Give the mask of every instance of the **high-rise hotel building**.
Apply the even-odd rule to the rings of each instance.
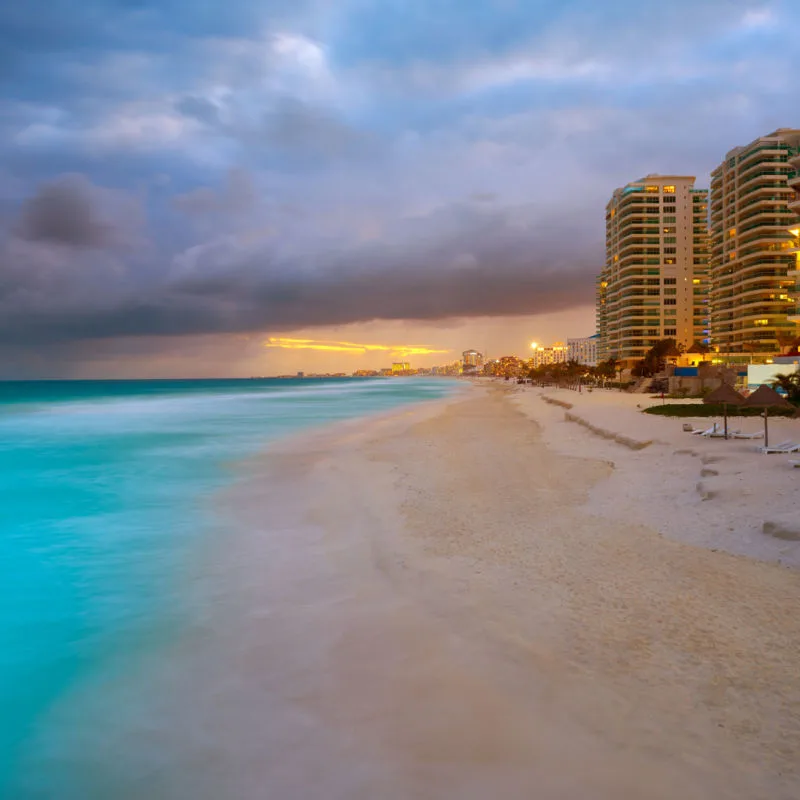
[[[606,262],[597,282],[597,319],[599,339],[599,359],[614,357],[630,367],[661,339],[673,338],[688,349],[694,341],[708,339],[708,277],[707,191],[694,189],[694,176],[649,175],[615,191],[606,208]]]
[[[795,219],[790,222],[789,229],[791,238],[789,252],[796,260],[788,265],[787,278],[793,281],[794,302],[788,316],[789,321],[796,325],[792,335],[796,338],[800,336],[800,148],[798,148],[788,162],[794,172],[788,176],[787,184],[792,190],[793,194],[789,196],[788,205],[790,211],[795,215]]]
[[[729,152],[724,160],[712,173],[710,204],[711,279],[710,308],[712,342],[723,361],[765,360],[779,352],[781,346],[797,329],[791,318],[796,314],[796,242],[790,229],[797,227],[799,200],[797,192],[800,149],[800,129],[779,129],[770,134]]]

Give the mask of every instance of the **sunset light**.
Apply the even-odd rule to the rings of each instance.
[[[366,344],[343,341],[318,340],[283,337],[269,337],[264,343],[264,347],[294,350],[307,350],[346,353],[357,355],[363,355],[370,352],[381,352],[400,357],[424,355],[443,354],[450,352],[446,349],[435,349],[430,347],[417,345],[400,345]]]

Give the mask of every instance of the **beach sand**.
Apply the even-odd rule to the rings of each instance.
[[[786,800],[800,796],[800,576],[792,568],[685,543],[699,532],[670,537],[658,529],[658,492],[670,494],[659,474],[659,444],[636,452],[563,420],[564,409],[543,403],[537,391],[489,383],[454,399],[294,441],[288,450],[261,460],[225,501],[251,540],[239,565],[240,596],[228,630],[237,658],[224,660],[206,678],[215,686],[214,736],[232,747],[203,783],[209,795],[282,798],[533,798],[736,798]],[[677,456],[672,470],[696,469],[703,454]],[[677,422],[650,419],[652,423],[671,436]],[[740,446],[730,442],[692,442],[693,447]],[[242,710],[248,721],[242,748]]]
[[[453,397],[299,435],[237,467],[237,482],[207,502],[218,516],[219,532],[187,570],[181,596],[196,593],[191,626],[135,664],[122,663],[103,677],[103,687],[74,693],[54,731],[81,715],[73,735],[43,747],[50,772],[80,775],[81,797],[168,800],[487,800],[792,800],[800,796],[800,585],[797,542],[775,539],[760,530],[766,516],[792,513],[800,471],[788,468],[786,456],[761,456],[753,442],[705,441],[681,432],[682,421],[640,414],[649,398],[609,392],[581,393],[478,380]],[[799,420],[775,422],[778,437],[798,439]],[[564,418],[567,411],[606,435]],[[34,789],[24,797],[50,796]]]

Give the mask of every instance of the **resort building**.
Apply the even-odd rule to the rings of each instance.
[[[462,353],[462,363],[463,373],[467,374],[472,373],[476,373],[482,369],[484,362],[484,358],[482,354],[475,350],[467,350]]]
[[[410,363],[406,362],[392,362],[391,373],[393,375],[398,375],[408,374],[411,370]]]
[[[564,363],[569,360],[569,347],[562,342],[557,342],[549,347],[545,347],[537,345],[532,345],[532,355],[530,362],[532,368],[537,368],[546,364]]]
[[[687,349],[696,341],[707,340],[709,327],[707,310],[708,274],[707,190],[694,189],[694,176],[649,175],[614,191],[606,209],[606,263],[597,281],[596,292],[598,336],[598,359],[616,358],[630,368],[659,340],[673,338]]]
[[[568,360],[577,362],[584,365],[591,366],[596,366],[598,360],[597,355],[599,334],[588,337],[567,339],[567,356]]]
[[[787,277],[795,284],[791,288],[794,299],[793,307],[790,311],[788,318],[795,326],[794,330],[791,334],[795,340],[791,346],[792,350],[797,352],[799,344],[797,340],[800,335],[800,150],[796,149],[794,154],[790,159],[789,163],[793,170],[793,174],[788,177],[787,184],[794,194],[789,196],[788,205],[790,211],[795,215],[795,220],[789,225],[790,241],[791,246],[788,251],[796,260],[788,265]]]
[[[727,154],[725,159],[712,173],[710,202],[711,276],[710,308],[712,343],[721,361],[765,362],[781,351],[781,347],[796,334],[792,318],[796,315],[797,241],[789,230],[798,227],[798,157],[800,153],[800,129],[779,129]]]

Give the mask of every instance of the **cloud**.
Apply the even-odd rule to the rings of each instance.
[[[800,21],[797,5],[763,0],[564,2],[489,0],[374,4],[351,0],[281,0],[191,4],[186,0],[86,0],[78,6],[63,0],[32,0],[0,6],[0,57],[9,77],[0,90],[5,113],[0,121],[0,341],[21,346],[72,342],[77,354],[121,337],[175,348],[183,335],[245,333],[290,337],[294,328],[333,326],[376,320],[425,321],[428,331],[452,318],[560,313],[590,307],[603,247],[603,206],[614,188],[651,171],[696,174],[701,185],[730,148],[787,124],[800,58],[792,39]]]
[[[200,187],[174,197],[172,201],[176,208],[189,214],[234,213],[250,210],[258,204],[258,199],[255,187],[249,174],[242,169],[230,169],[227,175],[223,187],[218,190],[208,187]]]
[[[125,270],[98,292],[95,276],[74,272],[68,301],[62,291],[50,292],[51,282],[43,281],[31,292],[2,307],[0,339],[13,335],[39,342],[142,335],[180,335],[215,332],[286,331],[305,326],[341,324],[377,319],[436,320],[454,316],[522,314],[573,308],[592,299],[594,263],[590,251],[577,259],[575,251],[565,252],[556,241],[566,232],[553,221],[537,222],[529,207],[497,209],[485,204],[460,204],[401,222],[376,240],[301,243],[278,236],[249,237],[232,234],[189,249],[174,259],[171,270],[152,272],[146,281],[139,272]],[[47,271],[31,252],[25,273],[31,278]]]
[[[103,248],[122,243],[128,237],[131,212],[136,213],[135,204],[120,195],[96,186],[81,175],[65,175],[40,187],[36,194],[23,205],[16,231],[21,238],[29,241],[80,248]],[[127,218],[123,223],[122,214],[128,214]]]

